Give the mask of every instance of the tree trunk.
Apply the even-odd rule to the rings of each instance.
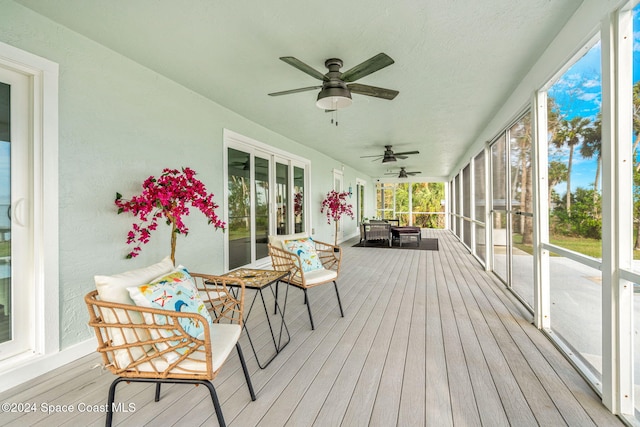
[[[178,235],[176,226],[175,221],[172,217],[171,219],[171,223],[172,227],[171,234],[171,252],[170,256],[172,261],[175,267],[175,255],[177,239],[177,235]]]
[[[594,217],[599,217],[597,205],[598,187],[600,173],[601,163],[601,158],[602,157],[598,156],[597,161],[597,166],[594,184],[593,206],[593,213]]]
[[[566,207],[567,215],[570,216],[571,204],[571,174],[572,164],[573,152],[574,148],[572,144],[569,148],[569,156],[567,168],[567,186],[566,203]]]

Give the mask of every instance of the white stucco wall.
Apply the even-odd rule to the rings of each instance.
[[[132,261],[123,259],[130,249],[125,243],[126,234],[132,222],[132,216],[117,215],[113,201],[117,191],[128,197],[140,193],[140,184],[147,176],[159,174],[164,167],[189,166],[198,172],[198,177],[215,196],[215,202],[223,205],[222,142],[224,128],[312,160],[311,173],[312,225],[319,240],[332,241],[333,229],[319,212],[321,199],[332,186],[332,170],[343,168],[340,163],[320,153],[262,127],[124,57],[73,32],[9,0],[0,0],[0,41],[56,62],[60,65],[59,108],[59,206],[60,301],[61,349],[91,338],[83,296],[94,287],[94,274],[111,274],[153,263],[169,253],[169,228],[161,228],[152,235],[151,242],[143,248],[142,255]],[[178,240],[176,261],[187,265],[192,271],[223,273],[223,233],[215,231],[197,211],[187,219],[191,234]],[[358,177],[373,185],[371,178],[345,167],[344,180],[346,187]],[[345,222],[345,237],[356,235],[356,220]]]

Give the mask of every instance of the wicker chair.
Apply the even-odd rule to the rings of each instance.
[[[322,269],[306,272],[301,268],[302,262],[298,255],[285,250],[283,243],[286,240],[294,240],[302,238],[308,238],[307,233],[297,233],[299,234],[270,236],[268,248],[274,270],[283,271],[289,271],[290,275],[283,281],[304,291],[304,301],[307,307],[312,330],[315,329],[308,296],[307,289],[328,283],[333,283],[335,289],[341,316],[344,317],[344,315],[337,284],[337,280],[339,275],[342,255],[341,248],[338,246],[314,240],[315,250],[323,267]],[[276,284],[276,295],[277,297],[278,284]]]
[[[212,313],[213,324],[209,325],[200,314],[142,307],[126,304],[102,301],[96,289],[85,296],[90,318],[89,325],[94,328],[98,343],[97,351],[101,353],[104,366],[119,377],[112,382],[109,391],[106,425],[110,427],[113,417],[113,405],[116,387],[122,381],[156,383],[155,402],[159,401],[161,383],[173,383],[202,384],[208,388],[220,426],[224,426],[225,422],[214,386],[211,382],[216,376],[232,350],[236,347],[252,401],[256,398],[238,339],[242,328],[242,314],[244,299],[244,284],[236,278],[233,283],[241,285],[236,299],[228,289],[224,278],[192,273],[203,300]],[[195,322],[204,326],[203,340],[195,338],[183,330],[184,322]]]
[[[373,222],[361,224],[362,229],[361,234],[361,241],[365,240],[364,241],[365,247],[368,241],[383,240],[388,241],[390,247],[391,245],[391,225],[388,223],[380,221],[378,222]]]

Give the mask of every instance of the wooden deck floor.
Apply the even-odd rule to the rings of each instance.
[[[258,399],[251,403],[235,352],[214,382],[227,423],[232,426],[481,426],[594,426],[623,425],[605,409],[595,393],[541,333],[530,324],[527,315],[492,276],[486,273],[449,232],[433,230],[430,235],[439,239],[440,251],[374,248],[352,248],[344,245],[343,271],[339,283],[346,317],[340,318],[333,286],[322,286],[309,292],[317,330],[311,331],[301,292],[291,288],[285,317],[293,339],[264,371],[258,368],[244,333],[241,341]],[[93,368],[100,360],[93,354],[0,395],[0,403],[34,403],[35,413],[0,413],[0,425],[90,426],[104,424],[104,407],[113,375]],[[120,384],[115,399],[134,411],[115,413],[115,425],[177,425],[184,426],[217,425],[212,403],[204,386],[164,385],[160,402],[153,403],[153,386],[140,384]],[[252,336],[260,347],[259,354],[269,351],[270,336],[253,327]],[[46,414],[43,405],[68,405],[75,411]],[[255,307],[250,324],[259,325],[262,307]]]

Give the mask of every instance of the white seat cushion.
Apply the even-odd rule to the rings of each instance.
[[[336,280],[338,275],[336,271],[324,269],[318,269],[320,270],[315,270],[304,273],[305,282],[307,286],[330,281]]]
[[[215,372],[221,367],[226,360],[236,344],[241,334],[242,327],[237,324],[224,324],[214,323],[210,328],[212,363],[212,371]],[[169,372],[175,374],[191,374],[198,373],[202,374],[206,373],[206,364],[204,352],[199,351],[194,353],[187,359],[181,362]],[[163,358],[159,358],[153,361],[153,365],[148,362],[141,364],[137,367],[140,371],[147,372],[162,372],[167,369],[170,364],[167,360],[175,361],[179,355],[169,353]]]
[[[160,262],[150,266],[110,276],[98,275],[94,277],[96,288],[102,301],[134,305],[127,288],[133,286],[138,286],[150,282],[160,276],[169,272],[174,268],[171,259],[168,255]],[[133,330],[129,329],[109,328],[113,346],[118,346],[127,343],[132,343],[150,339],[148,331],[144,329]],[[114,310],[104,310],[103,315],[106,323],[129,323],[129,318],[124,310],[116,309]],[[116,361],[119,367],[124,368],[132,362],[128,349],[115,350]],[[144,320],[139,312],[129,312],[131,317],[131,323],[142,324]],[[141,349],[134,347],[131,351],[134,360],[144,355]],[[150,347],[144,349],[148,351]]]

